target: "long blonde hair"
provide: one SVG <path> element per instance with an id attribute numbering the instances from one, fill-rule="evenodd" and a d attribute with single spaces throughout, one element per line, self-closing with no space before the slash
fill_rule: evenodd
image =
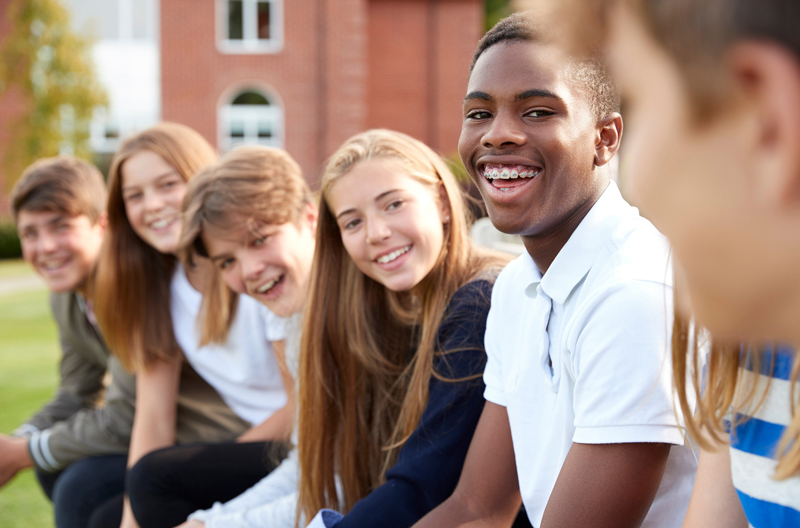
<path id="1" fill-rule="evenodd" d="M 183 204 L 184 220 L 180 243 L 182 259 L 190 262 L 193 254 L 209 257 L 202 238 L 203 232 L 210 228 L 226 231 L 239 227 L 243 217 L 252 231 L 265 224 L 277 225 L 299 221 L 305 207 L 312 202 L 311 193 L 303 177 L 301 168 L 287 152 L 275 148 L 249 146 L 238 148 L 223 156 L 218 163 L 203 170 L 189 183 Z M 224 341 L 235 314 L 236 296 L 225 284 L 216 266 L 211 274 L 208 290 L 204 295 L 201 310 L 202 325 L 201 344 Z"/>
<path id="2" fill-rule="evenodd" d="M 740 425 L 743 420 L 737 416 L 752 416 L 767 396 L 769 384 L 761 386 L 742 376 L 741 371 L 745 368 L 755 373 L 774 370 L 777 351 L 773 344 L 771 353 L 765 354 L 764 346 L 749 346 L 739 343 L 727 343 L 716 341 L 696 326 L 692 319 L 680 313 L 676 308 L 672 336 L 673 380 L 682 414 L 686 417 L 686 427 L 692 438 L 705 450 L 713 450 L 727 443 L 728 429 L 725 422 L 732 417 L 732 425 Z M 795 360 L 791 374 L 790 409 L 793 416 L 782 437 L 776 452 L 779 459 L 774 478 L 785 479 L 797 474 L 800 469 L 800 416 L 797 412 L 795 390 L 800 372 L 800 361 Z M 707 355 L 703 366 L 700 339 L 705 334 Z M 692 402 L 696 402 L 696 411 L 692 414 Z M 770 364 L 762 365 L 763 359 L 769 359 Z"/>
<path id="3" fill-rule="evenodd" d="M 349 511 L 355 503 L 382 483 L 385 472 L 395 461 L 399 450 L 417 426 L 427 402 L 435 355 L 454 351 L 436 351 L 436 335 L 449 299 L 459 288 L 490 267 L 504 265 L 508 260 L 476 249 L 468 237 L 469 216 L 460 188 L 446 164 L 428 147 L 407 135 L 386 130 L 372 130 L 352 137 L 328 160 L 322 178 L 322 193 L 309 300 L 304 318 L 299 375 L 299 402 L 300 408 L 298 448 L 301 469 L 299 511 L 310 517 L 325 506 Z M 450 207 L 450 221 L 444 224 L 444 243 L 436 265 L 411 294 L 392 292 L 357 269 L 343 246 L 337 223 L 326 201 L 335 182 L 365 160 L 390 159 L 436 193 L 442 185 Z M 341 481 L 343 505 L 337 499 L 336 477 Z"/>
<path id="4" fill-rule="evenodd" d="M 175 256 L 163 254 L 145 242 L 135 233 L 128 220 L 122 193 L 122 171 L 124 163 L 133 155 L 142 151 L 150 151 L 159 155 L 187 181 L 200 169 L 216 160 L 216 153 L 208 142 L 194 130 L 176 123 L 162 123 L 126 139 L 113 159 L 109 173 L 108 226 L 99 261 L 94 296 L 97 318 L 109 347 L 129 371 L 145 370 L 155 359 L 170 361 L 180 357 L 181 351 L 175 339 L 170 312 L 170 282 L 177 262 Z"/>

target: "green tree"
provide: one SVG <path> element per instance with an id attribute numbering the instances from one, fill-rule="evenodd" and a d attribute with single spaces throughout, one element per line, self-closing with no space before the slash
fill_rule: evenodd
<path id="1" fill-rule="evenodd" d="M 485 0 L 485 7 L 486 17 L 485 22 L 487 31 L 493 27 L 497 22 L 508 15 L 512 14 L 513 10 L 511 4 L 511 0 Z"/>
<path id="2" fill-rule="evenodd" d="M 14 0 L 9 6 L 6 15 L 12 30 L 0 44 L 0 98 L 12 88 L 23 96 L 26 113 L 15 123 L 0 123 L 14 131 L 8 144 L 3 146 L 3 167 L 6 185 L 11 186 L 26 166 L 40 158 L 67 152 L 90 160 L 89 137 L 91 119 L 95 109 L 107 105 L 107 96 L 96 75 L 90 55 L 91 42 L 75 33 L 72 28 L 69 11 L 57 0 Z"/>

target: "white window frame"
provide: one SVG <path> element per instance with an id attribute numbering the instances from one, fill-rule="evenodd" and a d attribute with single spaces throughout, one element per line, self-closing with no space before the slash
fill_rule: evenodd
<path id="1" fill-rule="evenodd" d="M 243 18 L 243 40 L 228 40 L 228 0 L 217 0 L 216 4 L 217 32 L 217 48 L 221 53 L 230 54 L 273 54 L 282 51 L 284 34 L 283 0 L 242 0 Z M 270 39 L 259 39 L 257 35 L 257 5 L 259 1 L 267 1 L 271 4 L 270 23 Z"/>
<path id="2" fill-rule="evenodd" d="M 260 87 L 247 86 L 231 92 L 231 96 L 226 98 L 225 104 L 220 106 L 218 112 L 218 150 L 223 153 L 242 145 L 257 145 L 283 148 L 284 123 L 283 110 L 279 100 L 268 91 Z M 265 97 L 269 105 L 233 105 L 232 101 L 244 92 L 255 92 Z M 233 139 L 230 134 L 230 124 L 234 119 L 241 120 L 244 125 L 244 138 Z M 258 138 L 258 124 L 261 119 L 271 121 L 272 125 L 272 136 L 268 138 Z"/>

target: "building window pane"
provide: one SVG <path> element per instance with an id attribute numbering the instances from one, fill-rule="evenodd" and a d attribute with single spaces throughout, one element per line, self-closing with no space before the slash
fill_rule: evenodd
<path id="1" fill-rule="evenodd" d="M 240 0 L 232 0 L 228 2 L 228 39 L 233 40 L 242 40 L 244 36 L 243 27 L 243 2 Z"/>
<path id="2" fill-rule="evenodd" d="M 258 39 L 269 39 L 271 36 L 271 29 L 270 25 L 271 15 L 271 7 L 270 2 L 262 1 L 258 2 L 257 19 Z"/>
<path id="3" fill-rule="evenodd" d="M 268 101 L 263 95 L 256 92 L 248 91 L 240 94 L 232 101 L 231 105 L 269 105 Z"/>
<path id="4" fill-rule="evenodd" d="M 133 0 L 132 38 L 137 39 L 148 39 L 148 29 L 147 10 L 148 12 L 147 0 Z"/>
<path id="5" fill-rule="evenodd" d="M 230 127 L 230 137 L 235 138 L 243 138 L 245 135 L 244 130 L 245 132 L 245 126 L 243 120 L 237 120 L 231 120 Z"/>
<path id="6" fill-rule="evenodd" d="M 282 147 L 283 116 L 282 109 L 273 101 L 268 100 L 265 94 L 259 90 L 250 89 L 239 92 L 231 99 L 230 103 L 220 108 L 220 147 L 223 152 L 240 145 L 260 145 Z"/>

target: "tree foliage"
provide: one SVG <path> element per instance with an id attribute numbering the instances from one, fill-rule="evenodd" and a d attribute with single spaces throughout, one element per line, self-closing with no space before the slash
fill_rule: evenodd
<path id="1" fill-rule="evenodd" d="M 13 131 L 8 144 L 4 145 L 2 167 L 7 185 L 11 185 L 27 165 L 40 158 L 67 152 L 90 160 L 89 137 L 91 118 L 96 108 L 107 105 L 107 96 L 96 75 L 90 54 L 91 42 L 75 33 L 72 28 L 69 11 L 57 0 L 15 0 L 10 4 L 6 15 L 12 30 L 0 44 L 0 98 L 15 87 L 22 95 L 27 112 L 15 123 L 2 123 Z"/>
<path id="2" fill-rule="evenodd" d="M 485 0 L 485 13 L 486 11 L 485 28 L 487 31 L 493 27 L 498 21 L 505 17 L 510 15 L 514 11 L 510 0 Z"/>

